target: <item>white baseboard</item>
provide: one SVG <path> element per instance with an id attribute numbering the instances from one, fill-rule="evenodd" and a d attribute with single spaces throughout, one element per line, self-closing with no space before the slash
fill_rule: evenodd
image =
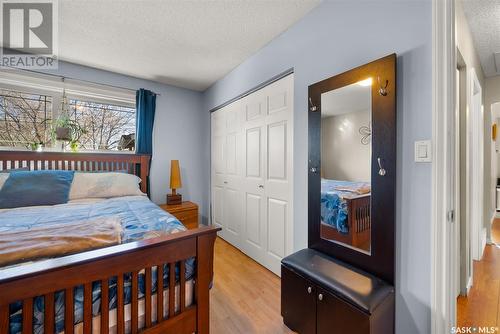
<path id="1" fill-rule="evenodd" d="M 486 239 L 487 244 L 493 244 L 493 242 L 491 238 L 491 227 L 493 223 L 497 217 L 497 214 L 499 217 L 497 218 L 500 218 L 500 212 L 498 212 L 495 210 L 492 215 L 490 222 L 490 226 L 488 226 L 490 233 L 487 233 L 487 241 Z"/>
<path id="2" fill-rule="evenodd" d="M 473 275 L 471 275 L 468 280 L 466 288 L 466 295 L 468 295 L 473 284 Z"/>
<path id="3" fill-rule="evenodd" d="M 486 246 L 487 240 L 487 232 L 486 228 L 483 228 L 481 232 L 481 251 L 480 258 L 481 260 Z"/>

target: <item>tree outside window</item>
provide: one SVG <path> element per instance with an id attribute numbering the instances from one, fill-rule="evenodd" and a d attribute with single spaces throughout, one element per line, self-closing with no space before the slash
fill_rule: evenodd
<path id="1" fill-rule="evenodd" d="M 49 148 L 61 148 L 56 143 L 55 129 L 57 122 L 56 114 L 60 106 L 54 106 L 54 97 L 41 94 L 31 94 L 4 89 L 0 89 L 0 146 L 30 149 L 36 149 L 39 145 Z M 136 109 L 131 107 L 85 100 L 69 99 L 69 119 L 81 129 L 72 141 L 76 142 L 79 151 L 92 150 L 134 150 L 135 142 Z"/>

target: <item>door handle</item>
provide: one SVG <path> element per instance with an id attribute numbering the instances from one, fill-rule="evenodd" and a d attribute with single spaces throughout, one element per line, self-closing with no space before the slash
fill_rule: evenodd
<path id="1" fill-rule="evenodd" d="M 228 182 L 226 181 L 222 182 L 225 184 L 228 184 Z"/>
<path id="2" fill-rule="evenodd" d="M 263 189 L 265 187 L 262 185 L 258 185 L 259 188 Z"/>
<path id="3" fill-rule="evenodd" d="M 318 168 L 316 167 L 311 167 L 310 170 L 311 173 L 317 173 L 318 172 Z"/>

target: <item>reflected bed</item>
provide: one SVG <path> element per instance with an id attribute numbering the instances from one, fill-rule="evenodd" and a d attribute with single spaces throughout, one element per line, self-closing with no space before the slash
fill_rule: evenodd
<path id="1" fill-rule="evenodd" d="M 321 179 L 321 237 L 325 239 L 335 240 L 369 252 L 371 223 L 370 218 L 370 183 L 364 182 L 356 182 Z"/>

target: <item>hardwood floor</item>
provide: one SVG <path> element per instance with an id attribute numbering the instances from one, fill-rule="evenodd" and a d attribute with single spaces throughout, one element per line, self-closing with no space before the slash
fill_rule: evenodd
<path id="1" fill-rule="evenodd" d="M 458 296 L 457 303 L 457 326 L 489 326 L 500 327 L 500 219 L 496 219 L 493 224 L 492 229 L 492 239 L 494 243 L 486 246 L 482 260 L 474 263 L 474 284 L 467 297 Z"/>
<path id="2" fill-rule="evenodd" d="M 280 312 L 280 278 L 257 263 L 223 240 L 218 238 L 215 244 L 214 273 L 214 285 L 210 293 L 210 333 L 267 333 L 271 334 L 284 333 L 293 333 L 283 324 Z"/>

